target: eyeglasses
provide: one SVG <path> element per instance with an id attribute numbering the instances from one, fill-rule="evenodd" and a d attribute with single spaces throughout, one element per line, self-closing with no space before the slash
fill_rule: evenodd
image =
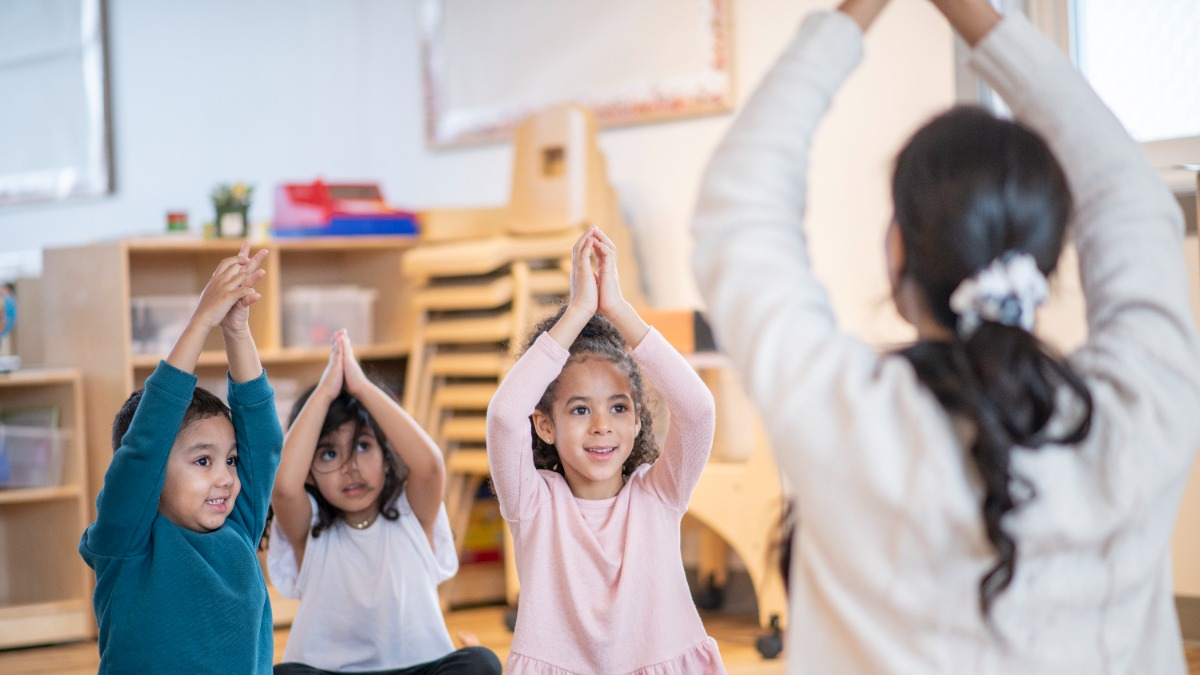
<path id="1" fill-rule="evenodd" d="M 371 457 L 380 453 L 381 449 L 377 443 L 364 441 L 358 441 L 352 450 L 348 450 L 326 445 L 319 447 L 313 458 L 311 468 L 313 472 L 323 474 L 332 473 L 340 470 L 351 461 L 357 464 L 360 460 Z"/>

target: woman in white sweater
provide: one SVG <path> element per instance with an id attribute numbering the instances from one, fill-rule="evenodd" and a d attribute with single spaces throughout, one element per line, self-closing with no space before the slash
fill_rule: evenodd
<path id="1" fill-rule="evenodd" d="M 707 170 L 694 223 L 696 274 L 719 345 L 730 354 L 761 410 L 803 520 L 793 546 L 787 651 L 791 671 L 822 673 L 1183 673 L 1185 668 L 1173 602 L 1169 547 L 1175 516 L 1200 437 L 1200 350 L 1188 299 L 1181 214 L 1173 198 L 1132 141 L 1067 60 L 1020 16 L 1000 17 L 985 0 L 932 0 L 972 49 L 970 64 L 1010 104 L 1016 124 L 973 108 L 951 110 L 920 129 L 897 158 L 893 182 L 894 219 L 885 241 L 894 302 L 919 339 L 900 353 L 882 354 L 837 329 L 827 296 L 810 268 L 804 229 L 807 153 L 815 129 L 836 91 L 862 56 L 862 34 L 888 0 L 847 0 L 838 10 L 810 16 L 734 123 Z M 1078 253 L 1087 309 L 1088 341 L 1064 359 L 1029 332 L 1069 228 Z"/>

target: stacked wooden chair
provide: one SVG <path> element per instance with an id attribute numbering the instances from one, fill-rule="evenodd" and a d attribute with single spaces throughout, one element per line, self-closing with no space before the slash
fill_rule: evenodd
<path id="1" fill-rule="evenodd" d="M 766 631 L 756 642 L 756 648 L 765 658 L 774 658 L 782 648 L 782 635 L 787 615 L 787 596 L 778 562 L 781 517 L 785 496 L 779 472 L 772 453 L 767 435 L 753 403 L 740 384 L 732 368 L 721 355 L 709 359 L 695 354 L 690 360 L 715 396 L 717 417 L 712 456 L 691 498 L 687 515 L 706 526 L 699 534 L 698 578 L 705 587 L 700 596 L 718 590 L 718 596 L 707 600 L 713 604 L 703 609 L 717 609 L 723 602 L 723 591 L 728 580 L 727 554 L 732 549 L 742 562 L 754 588 L 760 626 Z"/>
<path id="2" fill-rule="evenodd" d="M 604 159 L 597 146 L 595 117 L 586 109 L 564 104 L 531 116 L 515 133 L 511 200 L 506 206 L 478 209 L 433 210 L 421 212 L 421 241 L 406 254 L 402 268 L 415 289 L 411 302 L 416 314 L 404 396 L 405 408 L 433 435 L 447 454 L 448 484 L 446 502 L 458 549 L 462 548 L 475 496 L 488 473 L 485 443 L 486 409 L 493 393 L 527 339 L 531 327 L 569 295 L 570 249 L 586 228 L 595 224 L 617 244 L 624 294 L 638 305 L 643 299 L 632 240 L 607 177 Z M 512 556 L 506 553 L 506 598 L 514 606 L 518 587 Z"/>

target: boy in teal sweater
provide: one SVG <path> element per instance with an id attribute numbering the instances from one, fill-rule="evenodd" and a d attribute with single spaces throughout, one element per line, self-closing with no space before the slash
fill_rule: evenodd
<path id="1" fill-rule="evenodd" d="M 202 294 L 196 310 L 172 351 L 115 417 L 113 429 L 114 455 L 97 501 L 97 518 L 83 534 L 78 551 L 96 574 L 94 606 L 99 625 L 100 673 L 167 672 L 271 673 L 273 660 L 273 628 L 269 601 L 256 550 L 264 525 L 283 438 L 272 394 L 248 325 L 249 306 L 261 297 L 253 288 L 266 272 L 260 268 L 266 249 L 249 258 L 249 245 L 244 243 L 238 255 L 221 261 Z M 220 326 L 228 360 L 228 408 L 219 398 L 196 386 L 195 367 L 208 333 Z"/>

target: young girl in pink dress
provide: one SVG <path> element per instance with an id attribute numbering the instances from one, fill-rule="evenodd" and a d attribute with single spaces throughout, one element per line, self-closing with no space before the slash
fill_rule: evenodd
<path id="1" fill-rule="evenodd" d="M 714 426 L 714 400 L 702 380 L 657 331 L 649 327 L 620 293 L 614 245 L 603 233 L 592 227 L 578 240 L 573 251 L 570 300 L 566 307 L 536 328 L 530 344 L 499 387 L 488 408 L 488 455 L 501 512 L 512 530 L 522 598 L 506 673 L 725 673 L 716 642 L 706 634 L 686 584 L 680 551 L 680 521 L 711 450 Z M 671 422 L 661 454 L 655 444 L 646 388 L 651 382 L 668 407 Z"/>

